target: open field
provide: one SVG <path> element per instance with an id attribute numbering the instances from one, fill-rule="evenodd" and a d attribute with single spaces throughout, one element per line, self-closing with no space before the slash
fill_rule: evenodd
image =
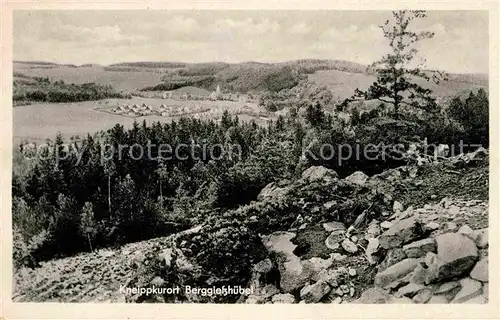
<path id="1" fill-rule="evenodd" d="M 374 81 L 376 77 L 365 73 L 355 73 L 336 70 L 321 70 L 309 75 L 308 79 L 319 85 L 325 85 L 333 94 L 341 99 L 345 99 L 352 95 L 355 89 L 366 90 Z M 480 88 L 488 90 L 488 80 L 487 75 L 459 75 L 451 74 L 448 81 L 442 81 L 439 85 L 426 83 L 424 80 L 418 79 L 416 82 L 422 86 L 431 89 L 438 98 L 445 100 L 458 94 L 462 94 L 467 93 L 471 90 L 475 91 Z"/>
<path id="2" fill-rule="evenodd" d="M 161 104 L 174 105 L 190 108 L 199 106 L 203 108 L 208 107 L 212 110 L 203 113 L 205 117 L 217 120 L 225 109 L 232 113 L 240 109 L 246 104 L 229 101 L 181 101 L 170 99 L 155 99 L 134 97 L 133 99 L 108 99 L 100 101 L 89 101 L 73 103 L 39 103 L 13 108 L 13 114 L 14 142 L 29 141 L 43 141 L 48 138 L 53 139 L 58 131 L 66 137 L 86 134 L 108 129 L 118 123 L 122 124 L 126 128 L 130 128 L 135 120 L 141 123 L 144 119 L 148 123 L 159 121 L 169 122 L 180 117 L 176 116 L 168 117 L 157 115 L 153 115 L 133 117 L 128 117 L 95 109 L 110 109 L 120 105 L 147 104 L 158 110 Z M 266 120 L 243 114 L 238 114 L 241 121 L 248 121 L 255 119 L 257 123 L 264 124 Z M 256 104 L 246 103 L 249 109 L 258 113 L 259 109 Z"/>
<path id="3" fill-rule="evenodd" d="M 131 92 L 144 87 L 155 85 L 161 82 L 162 72 L 140 71 L 113 71 L 105 70 L 105 67 L 101 66 L 78 67 L 62 66 L 53 67 L 49 68 L 38 65 L 33 65 L 21 63 L 14 63 L 14 71 L 33 77 L 48 77 L 53 81 L 62 80 L 67 83 L 81 84 L 93 82 L 105 85 L 111 85 L 118 90 L 124 90 Z"/>

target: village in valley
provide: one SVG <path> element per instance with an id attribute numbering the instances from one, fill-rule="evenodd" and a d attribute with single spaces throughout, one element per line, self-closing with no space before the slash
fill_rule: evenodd
<path id="1" fill-rule="evenodd" d="M 148 99 L 148 102 L 130 104 L 130 101 L 117 101 L 114 107 L 109 106 L 110 101 L 105 101 L 105 107 L 99 107 L 95 110 L 133 118 L 149 116 L 177 117 L 190 115 L 197 119 L 220 119 L 226 109 L 231 115 L 246 115 L 267 120 L 270 114 L 257 107 L 255 100 L 243 94 L 227 93 L 222 93 L 220 85 L 217 85 L 216 89 L 210 93 L 207 91 L 198 89 L 193 92 L 182 92 L 180 93 L 176 90 L 144 94 L 144 98 Z"/>

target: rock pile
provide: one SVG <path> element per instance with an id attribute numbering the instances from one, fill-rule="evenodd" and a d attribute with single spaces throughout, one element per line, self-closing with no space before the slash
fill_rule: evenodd
<path id="1" fill-rule="evenodd" d="M 456 224 L 450 228 L 449 223 L 443 221 L 440 225 L 436 220 L 458 219 L 460 215 L 465 216 L 472 214 L 468 209 L 473 205 L 478 205 L 476 201 L 454 201 L 444 198 L 440 204 L 419 210 L 411 210 L 410 218 L 403 212 L 397 213 L 391 222 L 391 226 L 378 237 L 369 240 L 369 243 L 375 243 L 366 251 L 367 260 L 375 264 L 373 256 L 383 251 L 384 260 L 378 266 L 378 272 L 374 279 L 375 288 L 367 291 L 356 301 L 360 303 L 378 303 L 382 302 L 390 303 L 397 299 L 403 299 L 415 303 L 486 303 L 488 299 L 488 283 L 487 228 L 475 230 L 465 224 L 458 229 Z"/>

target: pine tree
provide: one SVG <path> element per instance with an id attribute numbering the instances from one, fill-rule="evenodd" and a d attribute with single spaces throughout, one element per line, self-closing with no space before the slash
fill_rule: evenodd
<path id="1" fill-rule="evenodd" d="M 446 76 L 443 72 L 435 71 L 422 71 L 425 60 L 415 63 L 418 52 L 416 46 L 419 41 L 433 38 L 434 34 L 427 31 L 415 32 L 410 29 L 410 23 L 418 19 L 423 19 L 427 14 L 423 11 L 408 11 L 404 10 L 392 12 L 392 21 L 387 20 L 381 28 L 384 36 L 389 42 L 391 52 L 378 61 L 372 64 L 369 68 L 375 72 L 377 77 L 374 83 L 365 91 L 357 89 L 352 97 L 344 101 L 343 105 L 355 100 L 378 100 L 392 106 L 394 114 L 397 118 L 402 105 L 427 111 L 437 111 L 437 105 L 430 89 L 422 87 L 415 82 L 416 77 L 437 83 Z"/>

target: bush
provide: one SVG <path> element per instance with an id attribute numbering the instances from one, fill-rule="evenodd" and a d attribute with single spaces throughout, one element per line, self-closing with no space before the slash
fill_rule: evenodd
<path id="1" fill-rule="evenodd" d="M 455 97 L 451 102 L 447 110 L 448 116 L 457 121 L 461 125 L 463 126 L 463 132 L 460 133 L 459 138 L 463 140 L 466 144 L 480 144 L 483 146 L 487 147 L 489 143 L 489 102 L 487 93 L 483 89 L 479 89 L 477 93 L 470 92 L 469 96 L 464 101 L 459 97 Z M 478 148 L 476 146 L 471 149 Z"/>

